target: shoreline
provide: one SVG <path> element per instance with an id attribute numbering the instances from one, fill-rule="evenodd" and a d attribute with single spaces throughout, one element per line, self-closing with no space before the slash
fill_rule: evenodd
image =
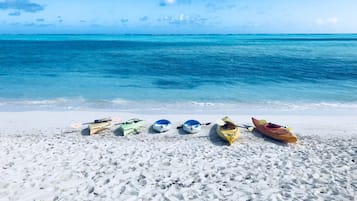
<path id="1" fill-rule="evenodd" d="M 133 118 L 139 118 L 144 120 L 146 128 L 143 133 L 149 132 L 149 128 L 156 120 L 164 118 L 170 120 L 173 124 L 173 128 L 180 125 L 185 121 L 189 119 L 195 119 L 203 123 L 212 122 L 211 128 L 216 122 L 216 121 L 227 115 L 231 117 L 238 125 L 253 125 L 251 121 L 251 117 L 255 117 L 259 119 L 265 119 L 271 122 L 291 127 L 295 133 L 302 135 L 323 135 L 323 131 L 333 135 L 344 135 L 357 136 L 357 125 L 353 119 L 357 119 L 357 114 L 352 113 L 331 115 L 321 114 L 299 114 L 287 115 L 284 113 L 276 114 L 258 113 L 250 115 L 235 113 L 223 113 L 217 114 L 205 113 L 194 113 L 188 114 L 184 112 L 180 114 L 166 112 L 165 114 L 156 113 L 152 114 L 114 111 L 110 112 L 106 111 L 87 111 L 29 111 L 7 112 L 0 112 L 0 121 L 3 125 L 1 129 L 1 134 L 7 134 L 6 131 L 13 131 L 22 133 L 26 133 L 30 130 L 46 130 L 50 129 L 63 131 L 74 130 L 69 126 L 74 123 L 81 123 L 90 122 L 96 119 L 107 117 L 118 118 L 123 121 Z"/>
<path id="2" fill-rule="evenodd" d="M 0 199 L 11 200 L 168 200 L 282 200 L 303 199 L 314 200 L 319 199 L 352 200 L 357 198 L 357 165 L 357 124 L 354 123 L 357 115 L 336 116 L 314 115 L 257 115 L 258 118 L 265 118 L 270 121 L 290 126 L 298 137 L 298 143 L 286 145 L 241 128 L 241 137 L 230 147 L 215 134 L 214 122 L 224 114 L 188 114 L 152 115 L 114 112 L 80 111 L 73 112 L 63 111 L 52 112 L 48 111 L 32 111 L 30 112 L 0 112 L 0 156 L 2 161 L 0 179 Z M 212 125 L 204 127 L 200 133 L 188 135 L 174 129 L 166 133 L 154 134 L 147 128 L 141 134 L 124 137 L 115 135 L 116 127 L 102 133 L 91 136 L 82 135 L 81 130 L 69 128 L 72 122 L 83 122 L 107 116 L 119 117 L 123 120 L 135 117 L 145 119 L 147 127 L 160 117 L 172 120 L 173 128 L 189 118 L 195 118 L 202 122 L 212 121 Z M 239 124 L 251 124 L 250 116 L 233 114 L 229 116 Z"/>
<path id="3" fill-rule="evenodd" d="M 70 99 L 66 98 L 56 98 L 52 99 L 30 99 L 26 100 L 0 99 L 0 112 L 19 112 L 44 111 L 59 112 L 63 111 L 70 112 L 108 112 L 112 113 L 114 111 L 128 113 L 162 115 L 169 114 L 198 114 L 203 115 L 222 114 L 255 115 L 253 114 L 282 115 L 353 115 L 357 114 L 357 102 L 349 101 L 300 101 L 264 101 L 260 102 L 255 100 L 250 101 L 246 100 L 241 102 L 233 100 L 219 101 L 177 100 L 178 101 L 150 100 L 135 100 L 116 98 L 118 99 L 107 99 L 89 100 L 81 98 Z"/>

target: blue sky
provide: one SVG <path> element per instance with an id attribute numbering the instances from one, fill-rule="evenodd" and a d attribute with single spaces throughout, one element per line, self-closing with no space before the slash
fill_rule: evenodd
<path id="1" fill-rule="evenodd" d="M 4 34 L 35 33 L 71 33 L 136 34 L 171 34 L 220 33 L 224 34 L 229 33 L 357 33 L 357 0 L 100 0 L 0 0 L 0 33 Z"/>

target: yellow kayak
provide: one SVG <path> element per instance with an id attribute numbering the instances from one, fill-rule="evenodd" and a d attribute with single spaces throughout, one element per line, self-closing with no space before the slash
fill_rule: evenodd
<path id="1" fill-rule="evenodd" d="M 107 122 L 96 123 L 92 123 L 88 125 L 89 130 L 90 134 L 90 135 L 99 133 L 100 132 L 104 130 L 109 128 L 111 125 L 111 121 L 105 121 Z"/>
<path id="2" fill-rule="evenodd" d="M 217 125 L 217 133 L 222 139 L 227 140 L 230 146 L 234 141 L 238 140 L 237 139 L 240 135 L 240 131 L 238 127 L 230 118 L 226 116 L 227 117 L 222 118 L 222 122 L 219 122 Z"/>

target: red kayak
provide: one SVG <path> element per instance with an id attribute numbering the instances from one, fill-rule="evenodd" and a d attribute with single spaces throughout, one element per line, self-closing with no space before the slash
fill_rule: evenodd
<path id="1" fill-rule="evenodd" d="M 273 139 L 281 141 L 288 143 L 296 143 L 297 141 L 297 137 L 290 132 L 286 127 L 271 123 L 267 122 L 264 120 L 259 120 L 252 117 L 252 119 L 253 123 L 258 131 L 264 135 Z"/>

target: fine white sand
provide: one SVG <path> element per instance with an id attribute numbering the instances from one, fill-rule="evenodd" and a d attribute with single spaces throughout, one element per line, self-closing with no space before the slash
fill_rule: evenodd
<path id="1" fill-rule="evenodd" d="M 0 112 L 0 200 L 357 200 L 357 115 L 339 116 L 300 115 L 296 116 L 274 115 L 255 115 L 259 118 L 265 118 L 270 121 L 290 126 L 299 139 L 297 144 L 287 145 L 266 138 L 257 133 L 241 129 L 242 134 L 236 143 L 231 146 L 217 137 L 214 124 L 206 127 L 198 134 L 188 135 L 179 130 L 173 129 L 166 133 L 154 134 L 149 127 L 153 121 L 162 118 L 170 119 L 175 127 L 188 119 L 195 118 L 203 123 L 214 122 L 225 115 L 221 114 L 213 115 L 152 115 L 105 112 L 48 112 L 30 111 L 32 112 Z M 69 125 L 75 122 L 84 122 L 107 116 L 120 118 L 124 120 L 134 117 L 145 119 L 148 128 L 140 134 L 126 137 L 119 136 L 116 127 L 95 136 L 87 136 L 85 131 L 72 129 Z M 233 114 L 229 116 L 239 124 L 251 124 L 250 117 Z"/>

